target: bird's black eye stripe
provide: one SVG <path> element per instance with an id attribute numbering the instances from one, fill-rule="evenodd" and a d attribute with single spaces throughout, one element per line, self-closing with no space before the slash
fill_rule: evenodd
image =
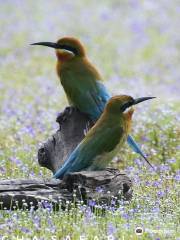
<path id="1" fill-rule="evenodd" d="M 73 52 L 76 56 L 78 54 L 78 50 L 76 48 L 63 44 L 59 44 L 59 46 L 62 50 L 63 49 Z"/>
<path id="2" fill-rule="evenodd" d="M 124 104 L 123 105 L 121 108 L 121 111 L 124 112 L 125 110 L 133 105 L 134 101 L 131 101 L 127 102 Z"/>

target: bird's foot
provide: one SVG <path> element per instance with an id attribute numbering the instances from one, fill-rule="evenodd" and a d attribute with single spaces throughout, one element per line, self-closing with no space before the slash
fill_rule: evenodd
<path id="1" fill-rule="evenodd" d="M 77 108 L 70 106 L 68 107 L 66 107 L 64 111 L 59 113 L 56 119 L 56 123 L 57 121 L 60 125 L 70 117 L 74 111 L 77 111 Z"/>

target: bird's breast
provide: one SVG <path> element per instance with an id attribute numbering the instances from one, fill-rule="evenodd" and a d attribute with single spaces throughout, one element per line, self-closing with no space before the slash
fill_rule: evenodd
<path id="1" fill-rule="evenodd" d="M 105 169 L 112 160 L 118 153 L 121 147 L 125 141 L 125 137 L 120 140 L 120 141 L 113 150 L 109 152 L 105 152 L 101 154 L 96 156 L 93 161 L 92 165 L 90 167 L 89 166 L 87 170 L 93 171 L 94 170 L 101 170 Z"/>

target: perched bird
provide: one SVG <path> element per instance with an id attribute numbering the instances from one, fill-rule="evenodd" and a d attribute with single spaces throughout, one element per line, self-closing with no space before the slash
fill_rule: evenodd
<path id="1" fill-rule="evenodd" d="M 57 43 L 47 42 L 40 42 L 32 44 L 34 45 L 41 45 L 51 47 L 56 49 L 57 63 L 57 73 L 60 79 L 62 85 L 65 91 L 69 104 L 77 108 L 82 112 L 87 114 L 94 122 L 99 118 L 103 111 L 106 103 L 109 99 L 110 95 L 106 89 L 102 82 L 102 78 L 100 74 L 94 66 L 90 62 L 87 57 L 85 49 L 81 42 L 77 39 L 72 37 L 65 37 L 58 40 Z"/>
<path id="2" fill-rule="evenodd" d="M 83 140 L 79 144 L 67 159 L 62 167 L 55 173 L 54 177 L 62 179 L 64 175 L 70 172 L 85 170 L 103 170 L 117 153 L 122 146 L 127 137 L 130 130 L 131 124 L 132 115 L 134 110 L 130 107 L 138 103 L 154 98 L 152 97 L 146 97 L 135 99 L 129 96 L 125 95 L 121 95 L 112 97 L 108 102 L 101 116 L 94 126 L 91 128 Z"/>
<path id="3" fill-rule="evenodd" d="M 93 64 L 88 60 L 87 56 L 86 51 L 82 43 L 77 39 L 73 37 L 66 37 L 59 39 L 56 43 L 50 42 L 37 42 L 30 45 L 40 45 L 50 47 L 56 49 L 57 63 L 57 73 L 60 78 L 61 83 L 65 91 L 68 101 L 70 105 L 76 107 L 80 111 L 88 115 L 91 120 L 95 123 L 101 115 L 104 109 L 107 102 L 111 97 L 102 82 L 102 78 L 100 74 Z M 129 134 L 127 137 L 127 141 L 130 146 L 135 152 L 140 154 L 145 160 L 146 158 L 140 148 L 134 140 Z"/>

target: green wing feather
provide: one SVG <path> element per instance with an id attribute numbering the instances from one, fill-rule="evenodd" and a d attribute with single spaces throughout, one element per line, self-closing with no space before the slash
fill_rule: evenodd
<path id="1" fill-rule="evenodd" d="M 96 120 L 99 118 L 103 111 L 106 104 L 110 97 L 105 87 L 101 82 L 100 80 L 96 79 L 95 78 L 94 74 L 90 71 L 85 72 L 84 69 L 78 69 L 75 71 L 67 71 L 61 75 L 61 82 L 63 86 L 69 101 L 69 103 L 78 108 L 80 111 L 88 114 L 92 120 Z"/>
<path id="2" fill-rule="evenodd" d="M 85 169 L 92 165 L 93 162 L 96 156 L 97 156 L 113 151 L 118 144 L 122 136 L 123 138 L 123 129 L 119 127 L 114 127 L 110 128 L 99 128 L 98 127 L 97 132 L 94 133 L 94 128 L 85 138 L 76 148 L 65 162 L 61 169 L 59 169 L 55 175 L 56 178 L 62 178 L 67 172 L 71 172 L 78 171 Z"/>

